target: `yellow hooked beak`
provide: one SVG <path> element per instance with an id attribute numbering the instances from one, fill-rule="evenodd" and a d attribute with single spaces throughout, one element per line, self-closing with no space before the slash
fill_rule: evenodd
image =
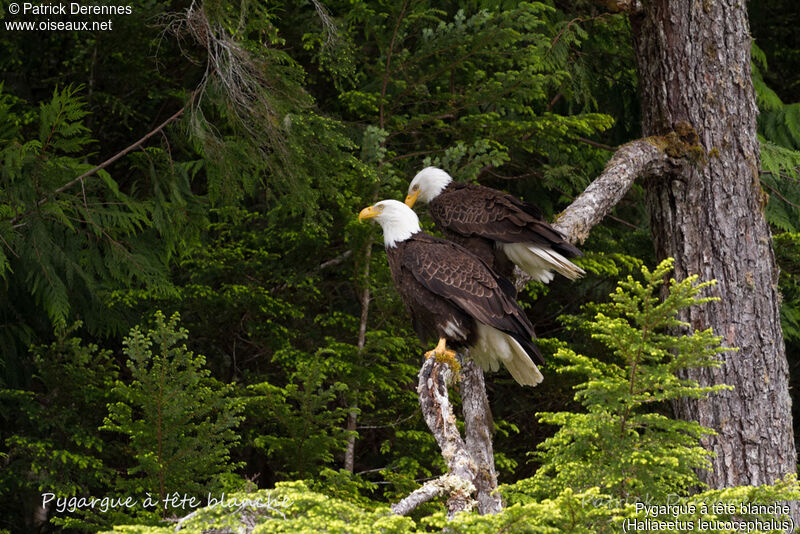
<path id="1" fill-rule="evenodd" d="M 410 193 L 406 197 L 404 202 L 408 207 L 412 208 L 416 201 L 419 195 L 421 190 L 417 188 L 417 190 Z"/>
<path id="2" fill-rule="evenodd" d="M 364 220 L 373 218 L 377 216 L 380 212 L 380 210 L 376 209 L 375 206 L 370 206 L 363 209 L 359 214 L 358 218 L 359 222 L 363 222 Z"/>

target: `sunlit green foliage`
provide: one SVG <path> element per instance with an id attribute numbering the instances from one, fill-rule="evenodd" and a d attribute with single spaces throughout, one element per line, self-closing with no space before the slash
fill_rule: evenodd
<path id="1" fill-rule="evenodd" d="M 240 421 L 241 401 L 231 397 L 232 386 L 220 384 L 204 367 L 205 357 L 190 352 L 183 343 L 188 332 L 179 326 L 177 313 L 168 320 L 158 311 L 151 329 L 134 328 L 124 342 L 128 368 L 131 374 L 130 381 L 117 381 L 112 392 L 118 400 L 108 404 L 109 412 L 102 429 L 126 435 L 130 440 L 128 446 L 133 462 L 127 473 L 118 483 L 118 489 L 136 495 L 151 491 L 161 502 L 171 492 L 202 495 L 204 491 L 224 487 L 220 479 L 237 467 L 230 457 L 230 449 L 239 439 L 236 429 Z"/>
<path id="2" fill-rule="evenodd" d="M 448 521 L 443 511 L 428 517 L 416 519 L 391 515 L 388 505 L 358 503 L 316 492 L 303 482 L 281 482 L 273 489 L 250 493 L 237 493 L 228 496 L 229 502 L 249 502 L 244 507 L 219 505 L 203 509 L 181 523 L 181 532 L 196 534 L 213 531 L 234 532 L 243 528 L 255 533 L 316 533 L 322 531 L 336 533 L 420 533 L 445 531 L 464 534 L 482 534 L 487 532 L 530 533 L 568 533 L 594 534 L 660 530 L 644 528 L 623 528 L 624 522 L 645 520 L 678 521 L 694 525 L 691 531 L 712 534 L 730 532 L 727 528 L 701 528 L 702 522 L 734 520 L 750 522 L 749 532 L 780 533 L 782 525 L 788 524 L 786 517 L 767 514 L 752 514 L 712 512 L 710 504 L 723 503 L 736 511 L 740 505 L 762 504 L 770 505 L 796 498 L 800 493 L 796 483 L 789 479 L 773 486 L 739 487 L 700 493 L 691 498 L 672 496 L 669 504 L 680 510 L 673 513 L 647 513 L 635 510 L 637 501 L 619 499 L 593 488 L 580 492 L 567 489 L 551 497 L 539 500 L 531 500 L 525 489 L 514 486 L 503 487 L 504 494 L 516 502 L 498 514 L 481 516 L 473 513 L 463 513 Z M 175 531 L 173 527 L 118 526 L 104 533 L 167 534 Z M 754 529 L 755 521 L 777 525 L 774 529 Z M 647 501 L 651 507 L 657 504 L 653 501 Z"/>
<path id="3" fill-rule="evenodd" d="M 675 420 L 654 410 L 666 402 L 685 397 L 700 398 L 727 388 L 723 385 L 703 387 L 693 380 L 679 378 L 678 373 L 685 369 L 721 365 L 716 355 L 725 350 L 710 329 L 679 336 L 670 333 L 670 329 L 689 326 L 677 319 L 679 310 L 713 300 L 697 296 L 712 282 L 696 283 L 696 275 L 678 282 L 671 278 L 666 298 L 661 299 L 658 294 L 673 266 L 668 259 L 652 271 L 642 266 L 643 282 L 629 278 L 620 282 L 609 303 L 600 307 L 593 320 L 582 326 L 614 355 L 614 359 L 608 362 L 578 354 L 563 346 L 554 356 L 565 363 L 558 373 L 577 373 L 588 378 L 576 387 L 575 400 L 587 411 L 547 413 L 540 414 L 541 421 L 561 427 L 556 434 L 542 443 L 536 459 L 543 464 L 534 477 L 547 491 L 569 487 L 576 489 L 597 486 L 618 497 L 651 495 L 660 498 L 673 493 L 682 494 L 697 484 L 696 470 L 710 466 L 707 452 L 699 444 L 700 438 L 709 431 L 695 422 Z"/>

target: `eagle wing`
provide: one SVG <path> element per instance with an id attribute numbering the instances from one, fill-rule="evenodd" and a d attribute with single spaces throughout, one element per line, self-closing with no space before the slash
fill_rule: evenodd
<path id="1" fill-rule="evenodd" d="M 417 235 L 409 244 L 402 260 L 404 268 L 408 270 L 421 285 L 433 293 L 448 300 L 479 321 L 513 336 L 526 346 L 533 347 L 532 351 L 541 361 L 541 356 L 530 340 L 535 337 L 532 324 L 514 299 L 514 289 L 512 284 L 503 278 L 498 276 L 480 259 L 459 245 L 426 235 L 422 236 Z"/>
<path id="2" fill-rule="evenodd" d="M 552 246 L 569 256 L 577 256 L 581 254 L 577 248 L 565 241 L 561 234 L 544 221 L 541 213 L 537 208 L 501 191 L 473 184 L 458 184 L 442 194 L 430 205 L 430 213 L 439 225 L 448 230 L 466 237 L 479 236 L 505 243 L 527 242 L 536 244 Z"/>

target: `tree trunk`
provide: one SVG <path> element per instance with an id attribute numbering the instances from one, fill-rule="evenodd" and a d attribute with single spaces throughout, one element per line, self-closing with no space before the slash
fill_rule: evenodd
<path id="1" fill-rule="evenodd" d="M 756 133 L 756 107 L 750 67 L 750 37 L 745 3 L 738 0 L 653 0 L 643 4 L 642 11 L 631 15 L 640 81 L 644 135 L 655 136 L 677 131 L 673 145 L 664 147 L 668 155 L 681 157 L 689 163 L 644 181 L 657 257 L 675 257 L 675 277 L 681 279 L 693 274 L 719 281 L 711 291 L 721 300 L 687 310 L 683 318 L 694 329 L 712 328 L 728 345 L 741 350 L 723 355 L 725 363 L 721 368 L 693 370 L 688 375 L 702 384 L 730 384 L 736 388 L 702 400 L 682 399 L 674 405 L 680 418 L 697 421 L 719 434 L 705 438 L 704 445 L 716 454 L 712 471 L 700 475 L 711 488 L 771 483 L 796 469 L 788 379 L 788 368 L 779 317 L 778 278 L 770 231 L 763 215 L 764 197 L 758 180 L 759 148 Z"/>

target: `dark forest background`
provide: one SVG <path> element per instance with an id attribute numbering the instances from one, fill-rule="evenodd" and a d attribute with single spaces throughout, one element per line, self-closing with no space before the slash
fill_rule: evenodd
<path id="1" fill-rule="evenodd" d="M 551 220 L 600 173 L 615 147 L 641 135 L 636 73 L 627 19 L 593 2 L 415 1 L 177 2 L 149 0 L 134 4 L 132 15 L 114 15 L 112 32 L 0 32 L 0 533 L 102 530 L 116 523 L 158 524 L 166 512 L 61 513 L 40 508 L 43 491 L 65 496 L 232 492 L 274 487 L 280 481 L 304 480 L 306 489 L 367 507 L 394 502 L 443 470 L 445 464 L 420 415 L 415 386 L 423 352 L 391 282 L 378 229 L 356 223 L 358 210 L 383 198 L 403 199 L 410 179 L 425 165 L 438 165 L 459 179 L 503 189 L 537 205 Z M 606 304 L 618 281 L 656 264 L 641 188 L 637 184 L 583 245 L 585 279 L 530 285 L 519 295 L 550 362 L 542 386 L 521 389 L 505 371 L 487 375 L 499 481 L 509 484 L 530 479 L 551 457 L 531 453 L 557 430 L 558 421 L 543 422 L 537 413 L 582 411 L 572 389 L 583 380 L 575 374 L 556 374 L 563 346 L 608 362 L 615 354 L 584 327 Z M 763 169 L 761 177 L 781 271 L 782 319 L 794 387 L 800 379 L 800 128 L 800 13 L 792 0 L 749 2 Z M 152 132 L 151 136 L 115 161 L 101 165 Z M 355 445 L 352 466 L 345 459 L 349 441 Z M 655 410 L 669 418 L 666 401 Z"/>

